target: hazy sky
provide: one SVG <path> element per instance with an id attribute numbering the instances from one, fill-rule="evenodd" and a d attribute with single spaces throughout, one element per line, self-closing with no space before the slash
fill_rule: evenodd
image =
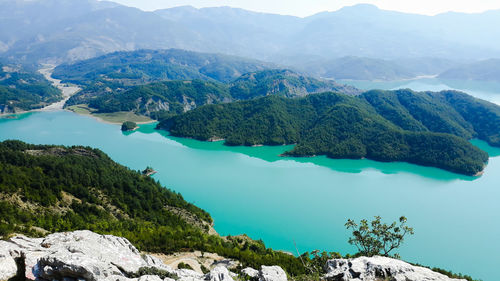
<path id="1" fill-rule="evenodd" d="M 186 5 L 198 7 L 231 6 L 256 11 L 301 16 L 306 16 L 323 11 L 334 11 L 344 6 L 348 6 L 360 3 L 371 3 L 383 9 L 431 15 L 451 11 L 473 13 L 493 9 L 500 9 L 500 0 L 111 0 L 125 5 L 137 7 L 146 10 L 151 10 Z"/>

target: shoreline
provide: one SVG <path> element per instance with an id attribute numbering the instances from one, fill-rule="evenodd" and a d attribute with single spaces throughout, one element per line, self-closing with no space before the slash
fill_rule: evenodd
<path id="1" fill-rule="evenodd" d="M 62 109 L 45 110 L 39 109 L 35 109 L 27 111 L 21 111 L 13 113 L 0 113 L 0 118 L 5 119 L 17 119 L 15 118 L 9 118 L 8 116 L 20 115 L 23 114 L 41 112 L 54 112 L 63 111 L 70 112 L 76 114 L 80 116 L 87 116 L 92 118 L 99 122 L 107 124 L 118 125 L 120 125 L 124 122 L 114 122 L 105 120 L 99 117 L 92 114 L 88 114 L 78 113 L 72 110 L 64 108 L 60 108 Z M 154 123 L 159 121 L 157 120 L 150 120 L 152 121 L 134 122 L 135 123 L 139 125 L 149 124 Z M 138 129 L 139 127 L 135 128 Z"/>
<path id="2" fill-rule="evenodd" d="M 100 117 L 93 114 L 89 114 L 79 113 L 69 109 L 64 109 L 66 108 L 62 109 L 62 110 L 74 113 L 75 114 L 82 116 L 87 116 L 92 118 L 99 122 L 107 124 L 117 125 L 121 125 L 121 124 L 126 121 L 116 122 L 105 120 Z M 139 125 L 149 124 L 153 123 L 158 122 L 158 120 L 154 120 L 152 119 L 151 121 L 133 122 Z M 134 131 L 136 130 L 140 127 L 138 127 L 133 130 Z"/>
<path id="3" fill-rule="evenodd" d="M 45 79 L 49 81 L 52 85 L 61 91 L 62 100 L 56 102 L 45 106 L 40 108 L 28 110 L 27 111 L 23 110 L 10 113 L 0 113 L 0 117 L 9 116 L 11 115 L 22 114 L 33 112 L 40 112 L 53 111 L 64 110 L 64 106 L 70 97 L 82 90 L 79 86 L 68 86 L 61 83 L 61 80 L 53 78 L 52 74 L 56 66 L 51 64 L 44 64 L 42 68 L 38 69 L 38 72 L 43 75 Z"/>
<path id="4" fill-rule="evenodd" d="M 467 174 L 463 173 L 455 172 L 451 170 L 436 166 L 430 165 L 426 165 L 414 163 L 402 160 L 394 161 L 381 161 L 365 157 L 357 158 L 332 158 L 327 156 L 323 154 L 315 155 L 304 155 L 298 156 L 294 155 L 290 155 L 285 152 L 278 155 L 278 157 L 289 158 L 304 158 L 304 159 L 317 157 L 324 156 L 328 159 L 337 160 L 350 160 L 361 161 L 366 160 L 381 163 L 400 163 L 412 165 L 425 168 L 436 169 L 443 172 L 453 174 L 458 178 L 464 180 L 475 180 L 481 178 L 485 173 L 485 168 L 481 171 L 474 174 Z M 249 145 L 228 145 L 224 143 L 223 146 L 234 147 L 249 147 L 253 148 L 264 147 L 273 147 L 274 145 L 259 144 Z M 173 136 L 175 137 L 185 139 L 192 139 L 197 141 L 210 143 L 215 142 L 211 138 L 204 140 L 197 139 L 192 137 L 182 136 Z M 276 146 L 282 146 L 295 145 L 297 144 L 284 144 Z M 165 131 L 169 132 L 168 130 Z"/>
<path id="5" fill-rule="evenodd" d="M 409 78 L 405 78 L 392 80 L 376 79 L 372 80 L 358 79 L 346 79 L 326 78 L 322 77 L 323 79 L 328 80 L 333 80 L 338 82 L 343 83 L 347 81 L 360 82 L 373 82 L 377 83 L 382 82 L 397 82 L 412 81 L 422 79 L 434 79 L 438 78 L 439 74 L 434 74 L 436 75 L 421 75 Z"/>

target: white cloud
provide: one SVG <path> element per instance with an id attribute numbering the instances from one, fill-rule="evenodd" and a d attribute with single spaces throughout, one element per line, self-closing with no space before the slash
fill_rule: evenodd
<path id="1" fill-rule="evenodd" d="M 348 6 L 360 3 L 368 3 L 373 4 L 382 9 L 430 15 L 451 11 L 471 13 L 475 13 L 493 9 L 500 9 L 500 0 L 387 0 L 111 0 L 126 5 L 140 8 L 144 10 L 151 10 L 174 7 L 184 5 L 190 5 L 199 8 L 203 7 L 226 6 L 236 7 L 256 11 L 291 15 L 302 16 L 308 16 L 323 11 L 332 11 L 337 10 L 344 6 Z"/>

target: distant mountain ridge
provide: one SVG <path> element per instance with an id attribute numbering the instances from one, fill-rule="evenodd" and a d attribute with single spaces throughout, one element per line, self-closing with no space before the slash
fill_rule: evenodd
<path id="1" fill-rule="evenodd" d="M 281 96 L 289 98 L 304 96 L 321 92 L 332 91 L 352 95 L 360 94 L 361 91 L 351 86 L 342 85 L 332 81 L 312 78 L 287 69 L 275 69 L 272 64 L 230 56 L 192 52 L 181 50 L 172 49 L 168 50 L 144 50 L 125 52 L 118 52 L 70 64 L 63 64 L 55 68 L 53 76 L 66 82 L 75 83 L 82 86 L 83 90 L 70 98 L 65 107 L 80 105 L 88 106 L 97 113 L 132 112 L 158 119 L 162 117 L 180 114 L 205 104 L 224 103 L 240 100 L 245 100 L 270 95 Z"/>
<path id="2" fill-rule="evenodd" d="M 369 57 L 386 59 L 426 57 L 476 59 L 500 56 L 500 30 L 493 28 L 500 25 L 500 11 L 491 11 L 479 14 L 448 13 L 430 17 L 382 10 L 370 5 L 359 5 L 343 8 L 337 11 L 321 13 L 305 18 L 259 13 L 226 7 L 197 9 L 184 7 L 148 12 L 111 3 L 92 0 L 73 0 L 27 1 L 3 0 L 0 15 L 0 56 L 25 63 L 42 62 L 62 62 L 88 58 L 114 51 L 122 50 L 178 48 L 196 51 L 222 53 L 276 62 L 293 62 L 295 58 L 331 59 L 347 56 Z"/>
<path id="3" fill-rule="evenodd" d="M 437 75 L 453 67 L 457 67 L 460 63 L 456 61 L 452 60 L 436 58 L 413 58 L 388 60 L 362 57 L 349 56 L 328 60 L 313 60 L 302 63 L 298 63 L 296 67 L 305 72 L 320 77 L 339 80 L 371 80 L 392 81 L 415 78 L 421 76 L 432 76 Z"/>
<path id="4" fill-rule="evenodd" d="M 491 59 L 458 66 L 450 69 L 440 74 L 439 78 L 447 79 L 464 80 L 487 81 L 500 82 L 500 59 Z"/>
<path id="5" fill-rule="evenodd" d="M 115 52 L 94 58 L 60 65 L 55 68 L 53 76 L 64 81 L 82 84 L 93 82 L 97 79 L 104 79 L 108 81 L 119 81 L 123 84 L 140 84 L 162 80 L 200 79 L 210 81 L 229 82 L 243 74 L 249 72 L 276 67 L 274 64 L 233 56 L 218 54 L 202 53 L 177 49 L 155 50 L 144 50 Z"/>

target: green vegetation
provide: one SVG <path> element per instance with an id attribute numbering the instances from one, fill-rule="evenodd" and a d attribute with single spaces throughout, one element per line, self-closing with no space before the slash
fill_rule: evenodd
<path id="1" fill-rule="evenodd" d="M 145 177 L 138 171 L 133 171 L 114 162 L 100 150 L 76 146 L 70 147 L 43 145 L 32 145 L 17 141 L 5 141 L 0 143 L 0 237 L 5 237 L 13 233 L 23 233 L 36 236 L 42 235 L 41 231 L 55 232 L 87 229 L 104 234 L 111 234 L 127 238 L 142 251 L 169 253 L 195 250 L 217 253 L 222 256 L 239 260 L 244 267 L 249 266 L 257 269 L 262 265 L 278 265 L 284 268 L 293 280 L 319 280 L 319 276 L 325 273 L 323 266 L 328 259 L 341 257 L 340 253 L 331 253 L 315 251 L 296 257 L 289 254 L 266 248 L 262 241 L 254 241 L 243 235 L 239 236 L 222 238 L 216 235 L 209 235 L 206 230 L 186 222 L 180 217 L 170 212 L 167 207 L 180 208 L 190 213 L 202 222 L 211 223 L 212 219 L 209 214 L 184 200 L 181 195 L 163 187 L 149 177 Z M 141 268 L 137 275 L 130 278 L 151 274 L 174 278 L 166 272 L 150 268 Z M 450 272 L 434 269 L 450 276 Z"/>
<path id="2" fill-rule="evenodd" d="M 377 91 L 368 92 L 356 97 L 333 93 L 317 94 L 298 99 L 289 99 L 273 96 L 234 103 L 204 106 L 181 115 L 164 119 L 159 123 L 158 128 L 169 130 L 174 136 L 189 137 L 201 140 L 224 139 L 226 145 L 270 145 L 297 144 L 294 149 L 285 153 L 290 156 L 304 156 L 325 155 L 331 158 L 367 158 L 379 161 L 403 161 L 416 164 L 436 167 L 471 176 L 483 170 L 488 158 L 487 153 L 469 143 L 467 139 L 475 137 L 482 139 L 493 145 L 499 145 L 500 121 L 500 110 L 498 106 L 471 97 L 459 92 L 445 91 L 438 93 L 425 92 L 419 93 L 410 90 L 384 91 Z"/>
<path id="3" fill-rule="evenodd" d="M 169 115 L 182 113 L 187 110 L 203 104 L 221 102 L 230 99 L 227 87 L 223 84 L 198 80 L 191 81 L 168 81 L 148 84 L 148 85 L 137 86 L 123 92 L 114 92 L 94 95 L 83 92 L 84 101 L 80 95 L 67 101 L 69 106 L 76 102 L 82 102 L 87 103 L 89 107 L 96 110 L 93 114 L 124 112 L 132 112 L 157 118 L 163 114 Z"/>
<path id="4" fill-rule="evenodd" d="M 264 70 L 243 75 L 230 84 L 225 84 L 200 80 L 182 80 L 158 82 L 137 86 L 127 86 L 107 81 L 95 83 L 85 87 L 82 91 L 71 97 L 67 103 L 69 108 L 82 104 L 87 104 L 93 115 L 99 114 L 121 112 L 132 112 L 136 114 L 148 116 L 155 119 L 163 119 L 167 117 L 180 114 L 202 105 L 222 103 L 237 100 L 246 100 L 262 96 L 273 95 L 288 97 L 297 97 L 319 92 L 332 90 L 350 94 L 360 94 L 359 90 L 349 86 L 340 85 L 330 81 L 319 80 L 303 76 L 288 70 Z"/>
<path id="5" fill-rule="evenodd" d="M 21 69 L 17 69 L 10 71 L 3 71 L 3 65 L 0 64 L 0 113 L 13 113 L 19 111 L 24 111 L 41 108 L 52 103 L 62 100 L 62 95 L 60 91 L 54 87 L 40 74 L 32 72 L 27 72 Z"/>
<path id="6" fill-rule="evenodd" d="M 233 98 L 237 100 L 245 100 L 263 96 L 272 95 L 287 97 L 295 97 L 306 96 L 307 94 L 331 91 L 340 92 L 348 94 L 358 94 L 361 92 L 353 87 L 338 84 L 332 81 L 323 80 L 319 80 L 309 77 L 304 76 L 286 69 L 274 69 L 248 73 L 243 75 L 231 83 L 230 91 Z"/>
<path id="7" fill-rule="evenodd" d="M 142 122 L 150 122 L 153 120 L 146 116 L 136 114 L 133 112 L 128 112 L 122 111 L 110 113 L 96 113 L 98 110 L 91 108 L 84 104 L 78 104 L 76 105 L 67 106 L 66 109 L 70 110 L 76 113 L 84 115 L 90 115 L 102 120 L 106 122 L 115 123 L 119 124 L 124 122 L 129 121 L 137 123 Z"/>
<path id="8" fill-rule="evenodd" d="M 440 268 L 432 267 L 434 268 L 430 268 L 432 271 L 440 273 L 447 276 L 451 278 L 460 279 L 464 279 L 468 281 L 481 281 L 479 280 L 473 279 L 472 277 L 468 275 L 464 275 L 460 273 L 457 274 L 450 271 L 445 270 Z M 420 264 L 419 266 L 421 266 Z"/>
<path id="9" fill-rule="evenodd" d="M 126 52 L 117 52 L 70 64 L 63 64 L 55 68 L 53 76 L 66 82 L 70 82 L 82 85 L 91 84 L 98 80 L 109 81 L 125 85 L 131 85 L 144 84 L 156 81 L 169 80 L 189 80 L 198 79 L 212 81 L 229 82 L 244 73 L 260 70 L 270 67 L 270 64 L 259 61 L 224 55 L 200 53 L 175 49 L 167 50 L 142 50 Z"/>
<path id="10" fill-rule="evenodd" d="M 193 269 L 190 265 L 183 262 L 180 262 L 177 266 L 178 269 L 188 269 L 193 270 Z"/>
<path id="11" fill-rule="evenodd" d="M 134 122 L 128 121 L 124 121 L 121 127 L 122 132 L 123 131 L 129 131 L 134 130 L 138 127 L 136 123 Z"/>
<path id="12" fill-rule="evenodd" d="M 92 109 L 87 106 L 88 105 L 82 104 L 77 104 L 79 105 L 75 105 L 67 106 L 66 109 L 70 110 L 78 114 L 85 115 L 90 115 L 97 110 L 93 109 Z"/>
<path id="13" fill-rule="evenodd" d="M 474 98 L 466 94 L 452 91 L 442 92 L 442 99 L 452 106 L 468 123 L 472 124 L 474 133 L 473 136 L 478 138 L 487 142 L 492 146 L 500 147 L 500 107 L 495 104 L 482 100 Z"/>
<path id="14" fill-rule="evenodd" d="M 128 278 L 138 278 L 142 276 L 149 275 L 155 275 L 161 278 L 161 279 L 170 278 L 175 279 L 173 280 L 177 280 L 180 278 L 175 274 L 171 273 L 165 270 L 163 270 L 153 267 L 141 267 L 137 272 L 133 274 L 129 274 Z"/>
<path id="15" fill-rule="evenodd" d="M 40 236 L 39 228 L 52 232 L 86 229 L 100 233 L 125 237 L 142 251 L 168 253 L 195 250 L 217 253 L 222 256 L 240 260 L 244 265 L 257 268 L 263 265 L 281 265 L 290 275 L 298 275 L 306 273 L 299 259 L 288 254 L 266 248 L 262 242 L 240 237 L 228 237 L 224 239 L 216 235 L 209 235 L 205 228 L 188 223 L 180 217 L 170 212 L 167 207 L 180 208 L 190 213 L 201 222 L 208 224 L 213 222 L 209 214 L 184 200 L 181 195 L 163 187 L 150 177 L 145 177 L 138 171 L 133 171 L 114 162 L 101 151 L 85 147 L 71 147 L 31 145 L 18 141 L 4 141 L 0 145 L 0 236 L 6 236 L 14 232 Z"/>
<path id="16" fill-rule="evenodd" d="M 147 168 L 142 171 L 142 174 L 148 176 L 155 174 L 156 172 L 152 167 L 148 166 Z"/>
<path id="17" fill-rule="evenodd" d="M 390 252 L 400 247 L 406 235 L 414 235 L 414 230 L 406 225 L 407 218 L 403 216 L 399 218 L 399 225 L 395 222 L 389 225 L 381 222 L 381 216 L 375 216 L 375 219 L 369 223 L 367 220 L 361 220 L 359 225 L 349 218 L 345 225 L 347 229 L 352 229 L 352 236 L 349 240 L 349 243 L 356 246 L 359 252 L 359 255 L 372 257 L 370 256 L 378 255 L 389 256 Z M 395 257 L 399 257 L 397 253 Z"/>
<path id="18" fill-rule="evenodd" d="M 116 123 L 118 124 L 126 121 L 137 122 L 149 122 L 153 121 L 149 117 L 141 115 L 138 115 L 132 112 L 123 112 L 119 111 L 121 112 L 105 113 L 92 113 L 93 116 L 104 121 L 112 123 Z"/>

